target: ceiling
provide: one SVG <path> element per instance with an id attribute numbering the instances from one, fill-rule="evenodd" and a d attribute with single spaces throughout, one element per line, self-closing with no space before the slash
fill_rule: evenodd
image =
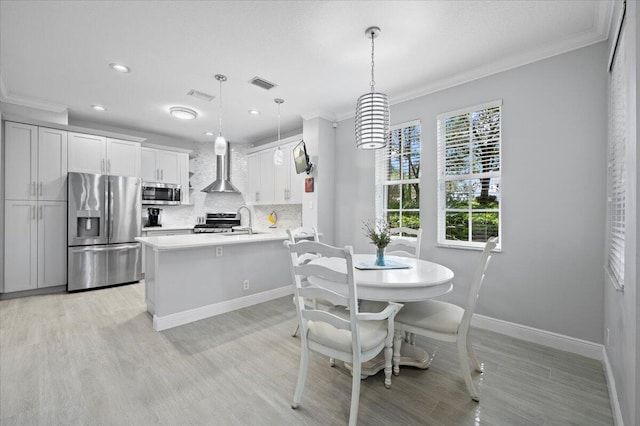
<path id="1" fill-rule="evenodd" d="M 301 128 L 303 118 L 323 117 L 335 121 L 353 116 L 357 97 L 369 90 L 371 46 L 364 29 L 375 24 L 382 29 L 375 45 L 375 90 L 387 93 L 392 104 L 606 39 L 613 6 L 611 1 L 548 0 L 538 1 L 214 1 L 5 1 L 0 2 L 0 101 L 57 111 L 68 109 L 70 121 L 88 121 L 197 141 L 213 140 L 203 133 L 218 130 L 218 84 L 213 75 L 224 74 L 229 78 L 223 85 L 223 133 L 229 141 L 243 143 L 257 142 L 277 134 L 278 110 L 273 98 L 283 98 L 281 121 L 282 133 Z M 168 109 L 173 105 L 190 107 L 199 113 L 197 120 L 183 121 L 169 116 Z M 256 75 L 278 85 L 269 91 L 247 83 Z M 217 97 L 211 103 L 186 95 L 191 88 Z M 115 62 L 131 67 L 130 74 L 118 74 L 108 66 Z M 98 112 L 90 109 L 90 104 L 104 105 L 108 111 Z M 250 108 L 262 112 L 258 116 L 249 115 Z"/>

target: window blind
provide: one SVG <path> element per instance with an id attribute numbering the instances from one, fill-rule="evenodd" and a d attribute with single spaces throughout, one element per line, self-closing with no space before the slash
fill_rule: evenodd
<path id="1" fill-rule="evenodd" d="M 446 245 L 474 247 L 482 247 L 488 238 L 500 235 L 501 201 L 501 108 L 502 100 L 437 115 L 438 148 L 438 243 Z"/>
<path id="2" fill-rule="evenodd" d="M 611 68 L 610 79 L 609 136 L 608 134 L 607 208 L 608 237 L 606 267 L 610 274 L 614 286 L 618 289 L 624 289 L 625 223 L 625 179 L 626 139 L 627 119 L 626 115 L 627 109 L 627 87 L 625 77 L 625 68 L 624 29 L 620 32 L 619 42 Z"/>

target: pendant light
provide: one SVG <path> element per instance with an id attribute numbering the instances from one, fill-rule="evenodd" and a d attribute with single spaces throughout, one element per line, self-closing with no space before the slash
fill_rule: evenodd
<path id="1" fill-rule="evenodd" d="M 371 39 L 371 79 L 370 83 L 371 91 L 360 96 L 357 101 L 355 124 L 356 144 L 358 148 L 369 150 L 372 149 L 377 149 L 385 147 L 388 139 L 390 118 L 388 98 L 386 94 L 375 91 L 374 68 L 374 39 L 378 37 L 380 33 L 380 27 L 368 27 L 365 32 L 366 36 Z"/>
<path id="2" fill-rule="evenodd" d="M 278 146 L 273 155 L 273 161 L 276 166 L 281 166 L 283 163 L 283 153 L 280 147 Z M 280 110 L 281 104 L 284 103 L 284 99 L 277 98 L 273 100 L 278 106 L 278 137 L 277 141 L 280 142 L 280 117 L 281 119 Z"/>
<path id="3" fill-rule="evenodd" d="M 222 83 L 228 80 L 225 75 L 215 74 L 215 79 L 219 81 L 219 134 L 216 138 L 214 144 L 214 151 L 217 156 L 225 156 L 227 148 L 227 143 L 226 139 L 222 136 Z"/>

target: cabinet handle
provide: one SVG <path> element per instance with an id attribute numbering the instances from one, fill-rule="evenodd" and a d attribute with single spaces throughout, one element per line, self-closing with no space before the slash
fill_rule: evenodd
<path id="1" fill-rule="evenodd" d="M 158 180 L 160 179 L 159 175 L 160 175 L 159 169 L 156 169 L 156 179 Z"/>
<path id="2" fill-rule="evenodd" d="M 104 159 L 101 159 L 101 172 L 104 172 L 105 168 L 104 163 Z"/>
<path id="3" fill-rule="evenodd" d="M 43 194 L 43 184 L 41 180 L 39 183 L 39 195 L 42 196 Z"/>
<path id="4" fill-rule="evenodd" d="M 163 174 L 164 170 L 162 169 L 160 170 L 161 176 L 161 181 L 164 181 L 164 172 Z"/>
<path id="5" fill-rule="evenodd" d="M 31 206 L 31 211 L 32 209 L 31 216 L 32 220 L 35 220 L 36 216 L 36 208 L 35 206 Z"/>
<path id="6" fill-rule="evenodd" d="M 37 195 L 36 190 L 36 182 L 34 181 L 32 181 L 32 185 L 31 185 L 32 187 L 30 192 L 33 196 Z"/>
<path id="7" fill-rule="evenodd" d="M 110 159 L 108 159 L 107 162 L 107 172 L 111 173 L 109 172 L 111 172 L 111 166 Z"/>
<path id="8" fill-rule="evenodd" d="M 39 206 L 39 219 L 42 220 L 43 218 L 43 206 Z"/>

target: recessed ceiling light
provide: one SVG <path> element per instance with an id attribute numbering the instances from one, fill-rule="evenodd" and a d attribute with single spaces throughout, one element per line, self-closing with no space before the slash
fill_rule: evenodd
<path id="1" fill-rule="evenodd" d="M 90 106 L 92 107 L 91 108 L 97 111 L 106 111 L 106 108 L 104 106 L 95 104 Z"/>
<path id="2" fill-rule="evenodd" d="M 254 115 L 258 115 L 261 113 L 257 110 L 254 110 L 252 109 L 248 111 L 249 114 Z"/>
<path id="3" fill-rule="evenodd" d="M 113 69 L 118 72 L 123 73 L 128 73 L 130 72 L 130 68 L 124 65 L 116 63 L 111 63 L 110 66 Z"/>
<path id="4" fill-rule="evenodd" d="M 170 108 L 170 114 L 174 117 L 181 119 L 187 120 L 191 120 L 197 118 L 198 115 L 197 112 L 191 109 L 184 107 L 179 107 L 175 106 Z"/>
<path id="5" fill-rule="evenodd" d="M 214 133 L 210 131 L 208 131 L 204 133 L 206 134 L 204 135 L 210 136 L 214 136 Z"/>

